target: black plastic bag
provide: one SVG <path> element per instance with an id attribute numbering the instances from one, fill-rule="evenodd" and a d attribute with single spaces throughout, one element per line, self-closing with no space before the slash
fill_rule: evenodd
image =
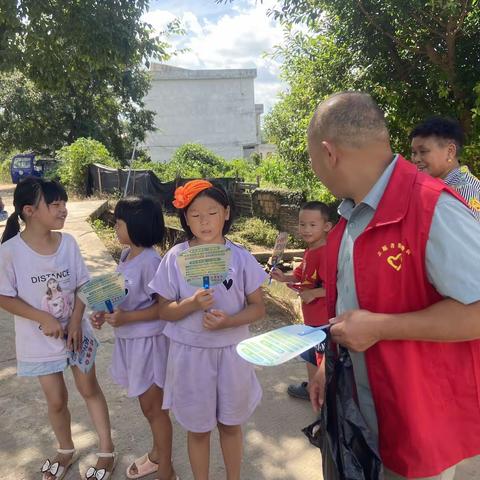
<path id="1" fill-rule="evenodd" d="M 322 437 L 323 439 L 322 431 L 321 420 L 320 418 L 312 424 L 302 429 L 302 431 L 308 439 L 312 445 L 320 449 L 322 448 Z"/>
<path id="2" fill-rule="evenodd" d="M 341 347 L 338 355 L 328 348 L 325 355 L 327 378 L 325 400 L 319 420 L 302 430 L 312 444 L 322 449 L 324 476 L 325 480 L 381 480 L 383 476 L 382 465 L 375 439 L 364 419 L 355 400 L 356 394 L 352 363 L 348 350 Z"/>

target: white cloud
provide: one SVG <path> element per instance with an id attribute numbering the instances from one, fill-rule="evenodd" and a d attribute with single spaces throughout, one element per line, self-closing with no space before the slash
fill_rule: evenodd
<path id="1" fill-rule="evenodd" d="M 152 26 L 156 33 L 158 33 L 166 29 L 167 24 L 174 20 L 176 18 L 175 14 L 169 11 L 163 10 L 155 10 L 149 12 L 143 16 L 143 20 Z"/>
<path id="2" fill-rule="evenodd" d="M 153 10 L 144 15 L 144 20 L 151 24 L 157 32 L 164 30 L 167 24 L 176 17 L 180 19 L 186 32 L 185 37 L 169 39 L 176 49 L 188 48 L 188 51 L 172 58 L 168 63 L 179 67 L 196 69 L 203 68 L 249 68 L 256 67 L 258 75 L 256 82 L 256 103 L 264 103 L 266 113 L 276 100 L 276 95 L 283 87 L 279 78 L 280 65 L 279 60 L 263 56 L 264 52 L 271 53 L 275 45 L 283 44 L 283 32 L 281 26 L 267 15 L 267 10 L 276 4 L 277 0 L 265 0 L 261 3 L 255 0 L 249 0 L 242 2 L 234 2 L 228 9 L 222 8 L 218 16 L 210 15 L 203 16 L 202 11 L 194 8 L 173 11 L 169 10 Z M 193 2 L 184 2 L 186 6 L 193 6 Z"/>

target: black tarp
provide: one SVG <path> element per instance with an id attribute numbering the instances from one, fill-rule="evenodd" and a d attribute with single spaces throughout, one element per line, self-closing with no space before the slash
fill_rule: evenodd
<path id="1" fill-rule="evenodd" d="M 150 170 L 133 170 L 132 168 L 128 185 L 127 195 L 147 195 L 159 198 L 165 211 L 170 212 L 176 211 L 172 205 L 174 191 L 177 186 L 184 183 L 190 179 L 179 178 L 174 181 L 165 182 L 161 182 L 154 172 Z M 129 173 L 129 169 L 117 169 L 98 164 L 92 164 L 89 168 L 87 194 L 99 193 L 118 194 L 123 194 Z M 235 178 L 216 178 L 212 179 L 206 179 L 221 185 L 229 194 L 233 194 L 236 183 L 242 180 Z"/>

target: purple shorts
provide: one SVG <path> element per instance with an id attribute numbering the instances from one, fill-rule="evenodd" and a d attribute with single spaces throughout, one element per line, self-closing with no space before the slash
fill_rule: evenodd
<path id="1" fill-rule="evenodd" d="M 147 391 L 151 386 L 155 384 L 160 388 L 164 387 L 165 381 L 169 342 L 168 338 L 163 335 L 157 335 L 152 337 L 132 338 L 116 338 L 112 358 L 112 365 L 110 371 L 113 380 L 118 384 L 126 388 L 128 397 L 137 397 Z"/>
<path id="2" fill-rule="evenodd" d="M 180 425 L 188 431 L 201 433 L 211 431 L 220 423 L 227 425 L 240 425 L 246 422 L 260 402 L 262 395 L 261 387 L 256 377 L 253 365 L 249 364 L 237 354 L 235 345 L 218 348 L 208 348 L 194 347 L 171 341 L 167 367 L 167 375 L 165 383 L 163 409 L 171 409 Z"/>

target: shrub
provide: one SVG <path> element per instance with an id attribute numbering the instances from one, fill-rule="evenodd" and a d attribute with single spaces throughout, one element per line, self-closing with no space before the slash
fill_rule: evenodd
<path id="1" fill-rule="evenodd" d="M 315 185 L 308 191 L 307 198 L 308 201 L 315 200 L 323 202 L 329 205 L 333 205 L 338 204 L 338 201 L 328 189 L 324 185 L 319 182 L 317 185 Z"/>
<path id="2" fill-rule="evenodd" d="M 226 161 L 226 169 L 224 173 L 224 177 L 237 177 L 241 179 L 246 182 L 255 183 L 257 182 L 257 176 L 260 175 L 258 169 L 258 165 L 252 158 L 253 154 L 250 159 L 242 159 L 242 158 Z"/>
<path id="3" fill-rule="evenodd" d="M 461 163 L 467 164 L 470 168 L 472 173 L 478 177 L 480 177 L 480 141 L 472 142 L 472 143 L 465 147 L 463 153 L 461 157 Z"/>
<path id="4" fill-rule="evenodd" d="M 262 180 L 262 184 L 265 184 L 278 187 L 286 187 L 288 186 L 286 182 L 288 178 L 288 173 L 285 162 L 283 162 L 277 154 L 273 154 L 262 160 L 257 170 Z"/>
<path id="5" fill-rule="evenodd" d="M 167 165 L 164 163 L 156 162 L 141 160 L 135 160 L 132 164 L 132 168 L 135 169 L 146 170 L 150 170 L 154 172 L 158 178 L 162 181 L 166 181 L 166 175 Z"/>
<path id="6" fill-rule="evenodd" d="M 107 166 L 116 167 L 120 166 L 118 162 L 111 157 L 105 146 L 101 143 L 90 138 L 78 138 L 75 142 L 68 146 L 62 147 L 57 153 L 57 158 L 60 162 L 58 173 L 60 180 L 68 189 L 80 194 L 84 194 L 86 190 L 87 174 L 89 165 L 95 163 L 99 163 Z"/>
<path id="7" fill-rule="evenodd" d="M 251 163 L 258 167 L 262 162 L 262 156 L 259 152 L 255 152 L 251 154 L 248 160 Z"/>
<path id="8" fill-rule="evenodd" d="M 278 233 L 278 229 L 274 225 L 267 221 L 256 217 L 251 218 L 242 218 L 237 220 L 232 227 L 232 234 L 230 235 L 231 239 L 240 243 L 260 245 L 266 247 L 273 247 Z"/>
<path id="9" fill-rule="evenodd" d="M 166 180 L 172 180 L 178 177 L 189 178 L 222 177 L 227 169 L 226 161 L 221 157 L 201 145 L 188 143 L 179 148 L 174 154 L 171 161 L 165 165 L 166 168 L 165 172 L 167 177 Z"/>
<path id="10" fill-rule="evenodd" d="M 10 171 L 11 161 L 16 154 L 22 153 L 18 150 L 12 150 L 7 152 L 3 151 L 0 151 L 0 183 L 11 183 L 12 182 Z"/>
<path id="11" fill-rule="evenodd" d="M 11 158 L 4 158 L 0 157 L 0 183 L 11 183 L 11 176 L 10 172 Z"/>

